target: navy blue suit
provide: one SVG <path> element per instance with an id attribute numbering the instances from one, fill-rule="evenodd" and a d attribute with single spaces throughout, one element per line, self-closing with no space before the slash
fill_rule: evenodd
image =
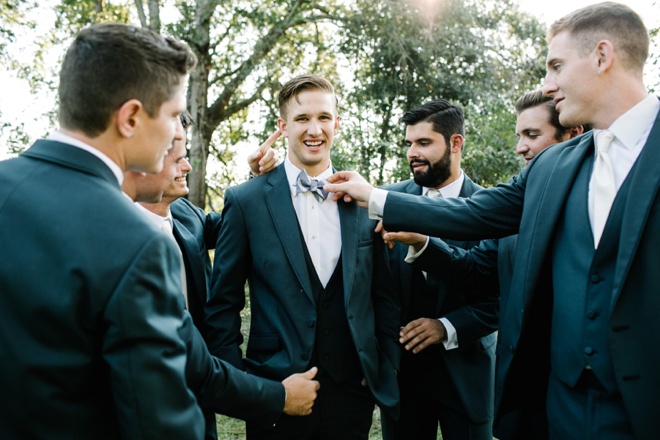
<path id="1" fill-rule="evenodd" d="M 272 172 L 226 190 L 222 227 L 215 254 L 212 287 L 206 310 L 207 321 L 205 338 L 212 353 L 253 374 L 279 380 L 293 373 L 299 373 L 310 367 L 310 362 L 319 360 L 317 350 L 321 315 L 326 310 L 315 296 L 315 285 L 306 256 L 306 246 L 299 229 L 284 166 L 280 165 Z M 373 273 L 375 255 L 385 255 L 374 251 L 376 244 L 373 232 L 376 223 L 367 218 L 366 212 L 355 205 L 339 202 L 342 241 L 341 264 L 340 294 L 343 298 L 339 317 L 347 323 L 348 334 L 341 340 L 348 344 L 347 351 L 328 353 L 329 359 L 351 359 L 350 352 L 356 353 L 357 373 L 365 379 L 376 403 L 394 414 L 398 411 L 398 390 L 395 375 L 399 353 L 398 340 L 399 307 L 395 297 L 386 290 L 372 287 L 372 277 L 376 283 L 384 277 Z M 251 322 L 246 357 L 242 357 L 241 311 L 245 306 L 245 281 L 249 282 Z M 330 335 L 338 328 L 339 322 L 327 328 Z M 323 386 L 318 397 L 322 398 Z"/>
<path id="2" fill-rule="evenodd" d="M 546 149 L 535 158 L 512 183 L 476 192 L 470 200 L 421 200 L 395 193 L 388 194 L 384 215 L 386 228 L 412 230 L 455 238 L 481 238 L 506 236 L 520 231 L 509 300 L 502 316 L 498 343 L 496 381 L 496 408 L 499 416 L 524 407 L 544 408 L 551 363 L 562 363 L 561 356 L 551 359 L 551 344 L 574 344 L 582 341 L 550 341 L 550 332 L 558 330 L 552 325 L 553 287 L 561 275 L 555 272 L 558 263 L 554 258 L 565 244 L 557 235 L 570 233 L 570 222 L 565 213 L 573 197 L 584 196 L 587 188 L 575 186 L 588 161 L 593 161 L 593 134 L 588 133 L 582 136 Z M 642 439 L 660 439 L 660 426 L 657 422 L 657 410 L 660 406 L 660 369 L 660 351 L 652 348 L 660 336 L 660 322 L 656 316 L 660 306 L 660 298 L 657 294 L 660 281 L 660 253 L 658 249 L 660 238 L 660 117 L 657 116 L 646 144 L 624 183 L 628 191 L 618 193 L 604 232 L 606 246 L 594 255 L 591 270 L 587 264 L 588 276 L 581 280 L 583 290 L 577 299 L 591 305 L 592 295 L 604 286 L 598 297 L 604 300 L 605 314 L 587 313 L 580 320 L 587 327 L 600 322 L 606 330 L 604 351 L 596 352 L 585 347 L 584 356 L 606 356 L 604 364 L 609 371 L 600 378 L 606 387 L 614 387 L 621 397 L 627 418 L 636 437 Z M 576 247 L 575 255 L 584 260 L 589 250 Z M 586 206 L 582 206 L 581 217 L 586 217 Z"/>
<path id="3" fill-rule="evenodd" d="M 179 334 L 184 322 L 179 260 L 175 245 L 138 212 L 121 190 L 115 175 L 99 158 L 79 148 L 59 142 L 40 140 L 18 158 L 0 162 L 0 340 L 0 390 L 0 438 L 80 439 L 157 438 L 162 439 L 203 438 L 203 417 L 184 377 L 186 347 Z"/>
<path id="4" fill-rule="evenodd" d="M 454 434 L 463 439 L 472 428 L 472 438 L 490 439 L 493 415 L 495 348 L 499 304 L 497 278 L 494 272 L 479 276 L 454 280 L 449 274 L 438 277 L 430 271 L 424 283 L 421 266 L 416 260 L 412 265 L 404 261 L 409 246 L 397 243 L 390 253 L 390 263 L 395 281 L 402 298 L 402 326 L 419 317 L 435 318 L 447 318 L 457 330 L 459 348 L 447 351 L 442 344 L 430 346 L 417 355 L 405 351 L 398 380 L 401 390 L 402 419 L 397 422 L 383 414 L 383 435 L 385 439 L 426 438 L 436 438 L 439 419 L 445 437 Z M 422 187 L 409 180 L 385 187 L 391 191 L 417 195 L 422 195 Z M 466 176 L 458 197 L 469 197 L 480 188 Z M 474 247 L 477 242 L 449 241 L 452 247 L 462 249 Z M 446 244 L 436 238 L 430 238 L 429 245 L 421 255 L 428 258 L 425 254 L 437 246 Z M 424 296 L 431 296 L 430 301 L 425 300 Z"/>

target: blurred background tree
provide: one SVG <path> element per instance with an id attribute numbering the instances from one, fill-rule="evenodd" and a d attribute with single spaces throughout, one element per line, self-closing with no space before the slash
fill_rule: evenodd
<path id="1" fill-rule="evenodd" d="M 189 134 L 190 159 L 194 169 L 189 175 L 190 201 L 207 209 L 221 210 L 224 189 L 246 179 L 248 169 L 244 159 L 275 129 L 278 112 L 276 100 L 280 85 L 300 73 L 319 73 L 334 82 L 340 99 L 341 126 L 333 154 L 333 165 L 338 169 L 357 169 L 376 185 L 408 178 L 411 174 L 405 157 L 404 128 L 399 120 L 405 111 L 432 99 L 444 98 L 464 107 L 466 118 L 466 141 L 462 166 L 472 179 L 486 186 L 506 180 L 523 165 L 514 153 L 515 100 L 526 91 L 540 86 L 544 73 L 545 27 L 539 20 L 521 11 L 517 0 L 223 0 L 41 0 L 7 0 L 0 4 L 0 61 L 20 77 L 28 80 L 35 93 L 53 96 L 57 85 L 57 69 L 67 43 L 83 26 L 102 21 L 130 22 L 187 41 L 199 59 L 188 83 L 188 107 L 196 122 Z M 0 114 L 0 136 L 10 147 L 10 154 L 16 154 L 31 139 L 21 123 L 4 120 Z M 16 45 L 19 33 L 33 37 L 29 43 L 34 56 L 21 63 L 8 50 Z M 43 16 L 49 9 L 55 18 L 46 32 L 38 35 L 34 13 Z M 56 125 L 56 103 L 45 100 L 44 113 L 52 130 Z M 279 140 L 276 147 L 284 157 L 284 140 Z M 649 62 L 658 64 L 657 46 Z M 658 29 L 651 32 L 657 42 Z"/>

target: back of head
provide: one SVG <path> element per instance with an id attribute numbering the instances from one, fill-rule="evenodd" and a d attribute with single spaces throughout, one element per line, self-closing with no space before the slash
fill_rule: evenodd
<path id="1" fill-rule="evenodd" d="M 445 141 L 449 146 L 451 135 L 458 134 L 464 136 L 464 116 L 462 108 L 453 104 L 446 100 L 442 99 L 438 99 L 426 103 L 419 107 L 405 113 L 402 118 L 402 122 L 407 126 L 416 124 L 420 122 L 430 122 L 433 126 L 433 130 L 443 135 Z"/>
<path id="2" fill-rule="evenodd" d="M 549 43 L 558 33 L 567 32 L 578 42 L 577 48 L 581 55 L 585 55 L 594 49 L 598 41 L 605 40 L 611 41 L 622 62 L 623 67 L 631 71 L 642 72 L 649 53 L 650 40 L 648 31 L 639 15 L 626 5 L 613 2 L 602 2 L 579 9 L 563 17 L 552 24 L 547 32 L 547 39 Z"/>
<path id="3" fill-rule="evenodd" d="M 280 117 L 286 119 L 288 105 L 291 99 L 297 99 L 298 94 L 308 91 L 320 91 L 335 94 L 334 86 L 326 79 L 319 75 L 307 74 L 298 76 L 288 81 L 282 88 L 278 96 L 278 104 L 280 113 Z"/>
<path id="4" fill-rule="evenodd" d="M 59 121 L 63 128 L 80 131 L 90 137 L 95 137 L 106 130 L 114 112 L 130 99 L 138 99 L 150 117 L 155 117 L 163 103 L 171 97 L 177 87 L 195 63 L 195 56 L 187 45 L 171 38 L 162 36 L 149 30 L 118 23 L 102 23 L 83 29 L 77 36 L 65 55 L 60 73 L 59 98 L 60 102 Z"/>

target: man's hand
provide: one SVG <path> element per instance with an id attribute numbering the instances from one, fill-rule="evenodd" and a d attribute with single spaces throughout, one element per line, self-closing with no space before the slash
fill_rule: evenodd
<path id="1" fill-rule="evenodd" d="M 324 185 L 324 190 L 328 192 L 334 192 L 333 199 L 336 201 L 343 197 L 346 202 L 354 200 L 361 206 L 366 208 L 373 188 L 360 174 L 354 171 L 341 171 L 334 174 L 328 178 L 328 184 Z"/>
<path id="2" fill-rule="evenodd" d="M 314 401 L 317 395 L 317 390 L 321 387 L 318 381 L 313 380 L 318 370 L 316 366 L 303 373 L 293 374 L 282 381 L 286 394 L 286 398 L 283 412 L 288 415 L 295 416 L 302 416 L 311 414 Z"/>
<path id="3" fill-rule="evenodd" d="M 405 349 L 416 354 L 420 352 L 429 346 L 435 344 L 439 344 L 447 339 L 447 334 L 444 325 L 438 319 L 424 318 L 419 318 L 409 323 L 401 329 L 399 342 L 404 345 Z"/>
<path id="4" fill-rule="evenodd" d="M 248 156 L 248 161 L 252 174 L 256 176 L 270 172 L 277 165 L 278 161 L 277 153 L 275 151 L 272 146 L 275 142 L 282 134 L 277 128 L 259 148 Z"/>
<path id="5" fill-rule="evenodd" d="M 378 223 L 374 231 L 376 234 L 380 233 L 385 244 L 391 249 L 394 247 L 395 242 L 399 242 L 405 245 L 412 246 L 417 253 L 423 248 L 427 241 L 428 236 L 416 233 L 400 231 L 398 232 L 389 232 L 384 229 L 383 223 L 381 219 Z"/>

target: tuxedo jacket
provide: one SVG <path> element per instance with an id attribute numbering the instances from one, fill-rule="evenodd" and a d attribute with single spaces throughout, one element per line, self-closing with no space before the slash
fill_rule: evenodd
<path id="1" fill-rule="evenodd" d="M 204 419 L 185 379 L 186 348 L 179 334 L 183 319 L 179 259 L 175 245 L 136 210 L 132 202 L 122 193 L 115 175 L 99 158 L 79 148 L 54 141 L 40 140 L 20 156 L 0 163 L 0 363 L 2 367 L 0 378 L 0 438 L 80 439 L 157 438 L 167 439 L 202 438 Z"/>
<path id="2" fill-rule="evenodd" d="M 442 376 L 432 373 L 438 366 L 424 365 L 425 371 L 418 371 L 420 382 L 425 382 L 431 393 L 435 382 L 451 381 L 457 391 L 462 403 L 473 423 L 484 423 L 493 419 L 495 349 L 499 302 L 496 272 L 492 272 L 471 277 L 452 277 L 452 273 L 436 275 L 437 287 L 437 301 L 434 310 L 428 310 L 424 317 L 433 318 L 447 318 L 455 328 L 457 332 L 459 348 L 447 351 L 442 344 L 425 349 L 439 352 L 439 356 L 428 360 L 439 360 L 445 364 L 449 376 Z M 413 273 L 425 270 L 417 261 L 411 264 L 404 262 L 409 246 L 397 243 L 389 253 L 392 271 L 401 294 L 402 302 L 402 321 L 401 325 L 405 325 L 415 317 L 408 315 L 413 297 L 420 295 L 413 290 Z M 422 188 L 413 179 L 384 187 L 389 190 L 418 196 L 422 196 Z M 446 244 L 439 239 L 431 237 L 427 248 L 420 257 L 428 252 L 433 253 L 433 248 L 440 245 L 448 245 L 461 250 L 475 246 L 478 242 L 447 240 Z M 469 197 L 480 188 L 466 176 L 458 197 Z"/>
<path id="3" fill-rule="evenodd" d="M 206 310 L 206 340 L 212 353 L 251 373 L 277 380 L 304 371 L 308 366 L 315 346 L 317 308 L 305 259 L 304 242 L 300 232 L 283 163 L 270 173 L 226 190 L 222 226 L 215 252 L 211 294 Z M 387 411 L 398 412 L 398 390 L 395 374 L 399 354 L 398 333 L 399 305 L 391 290 L 372 286 L 372 278 L 377 284 L 384 280 L 380 273 L 374 273 L 374 268 L 385 264 L 374 264 L 374 257 L 384 259 L 384 250 L 374 238 L 375 222 L 369 220 L 366 212 L 355 205 L 339 202 L 342 247 L 341 256 L 345 307 L 349 327 L 365 378 L 378 404 Z M 242 357 L 241 312 L 246 305 L 245 281 L 249 283 L 250 313 L 250 327 L 245 360 Z"/>
<path id="4" fill-rule="evenodd" d="M 500 327 L 497 352 L 496 403 L 499 415 L 544 400 L 549 368 L 549 341 L 552 293 L 549 257 L 552 251 L 554 232 L 574 180 L 586 157 L 594 151 L 593 132 L 581 136 L 547 149 L 534 158 L 513 182 L 477 192 L 468 200 L 425 200 L 395 193 L 388 194 L 384 212 L 386 229 L 415 230 L 432 235 L 469 239 L 504 236 L 519 232 L 510 296 Z M 619 248 L 613 270 L 600 276 L 613 277 L 611 296 L 611 313 L 608 318 L 610 346 L 616 380 L 629 419 L 636 436 L 641 439 L 660 438 L 660 426 L 657 422 L 657 410 L 660 406 L 660 350 L 653 349 L 660 336 L 660 321 L 656 316 L 660 306 L 658 287 L 660 283 L 660 254 L 658 247 L 660 238 L 660 114 L 656 119 L 643 149 L 628 177 L 631 185 L 630 197 L 626 200 L 620 233 Z"/>

